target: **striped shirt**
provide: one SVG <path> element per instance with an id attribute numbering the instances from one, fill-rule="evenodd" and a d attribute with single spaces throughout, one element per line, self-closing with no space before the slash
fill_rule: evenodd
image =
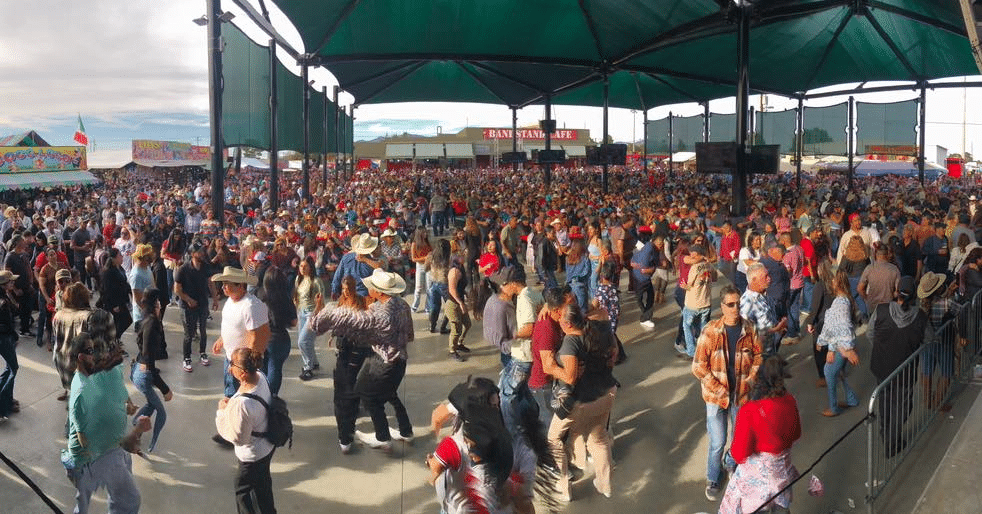
<path id="1" fill-rule="evenodd" d="M 394 296 L 385 302 L 373 302 L 365 312 L 344 308 L 338 308 L 334 305 L 327 306 L 313 316 L 310 322 L 313 330 L 319 335 L 331 329 L 336 336 L 372 340 L 371 347 L 386 363 L 408 358 L 407 347 L 408 343 L 414 340 L 414 332 L 409 304 L 400 298 Z"/>

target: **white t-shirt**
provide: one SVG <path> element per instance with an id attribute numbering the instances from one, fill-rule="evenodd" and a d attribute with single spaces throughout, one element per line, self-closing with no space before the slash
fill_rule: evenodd
<path id="1" fill-rule="evenodd" d="M 269 319 L 267 306 L 251 293 L 246 293 L 238 302 L 234 301 L 230 298 L 225 302 L 222 313 L 221 335 L 226 358 L 230 359 L 233 352 L 243 345 L 247 331 L 256 329 L 268 323 Z"/>
<path id="2" fill-rule="evenodd" d="M 544 302 L 541 291 L 526 286 L 516 297 L 516 328 L 519 328 L 528 323 L 534 323 L 540 309 Z M 513 342 L 511 348 L 511 355 L 514 360 L 521 362 L 532 362 L 531 342 L 531 338 L 516 338 Z"/>
<path id="3" fill-rule="evenodd" d="M 268 414 L 262 404 L 252 398 L 244 397 L 236 393 L 229 401 L 225 409 L 216 411 L 216 427 L 220 435 L 230 441 L 235 445 L 234 453 L 241 462 L 254 462 L 263 458 L 270 454 L 274 448 L 273 444 L 264 437 L 253 436 L 251 432 L 266 432 L 268 425 Z M 269 404 L 272 397 L 266 378 L 262 373 L 258 373 L 259 381 L 255 388 L 247 392 L 259 396 Z"/>

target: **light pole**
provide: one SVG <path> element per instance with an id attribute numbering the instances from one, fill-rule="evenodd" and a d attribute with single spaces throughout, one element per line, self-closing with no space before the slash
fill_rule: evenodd
<path id="1" fill-rule="evenodd" d="M 632 154 L 636 154 L 636 115 L 637 111 L 633 109 L 631 110 L 632 118 L 632 139 L 631 143 Z"/>

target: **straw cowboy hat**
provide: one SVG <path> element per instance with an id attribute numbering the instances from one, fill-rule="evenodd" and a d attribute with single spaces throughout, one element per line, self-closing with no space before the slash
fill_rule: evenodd
<path id="1" fill-rule="evenodd" d="M 927 272 L 922 277 L 918 285 L 917 292 L 917 297 L 923 299 L 928 297 L 944 284 L 946 277 L 944 274 L 939 274 L 931 272 Z"/>
<path id="2" fill-rule="evenodd" d="M 397 234 L 392 228 L 388 228 L 379 236 L 382 237 L 393 237 L 397 236 Z"/>
<path id="3" fill-rule="evenodd" d="M 0 285 L 4 285 L 10 282 L 16 281 L 19 277 L 19 275 L 15 275 L 8 270 L 2 270 L 0 273 Z"/>
<path id="4" fill-rule="evenodd" d="M 362 279 L 363 283 L 367 288 L 372 289 L 384 294 L 391 296 L 397 295 L 405 291 L 406 287 L 406 281 L 396 273 L 386 272 L 380 269 L 376 268 L 371 276 Z"/>
<path id="5" fill-rule="evenodd" d="M 137 245 L 136 249 L 132 255 L 132 258 L 138 260 L 153 254 L 153 249 L 151 245 L 147 244 L 141 244 Z"/>
<path id="6" fill-rule="evenodd" d="M 359 236 L 355 236 L 352 240 L 352 249 L 356 254 L 365 255 L 373 254 L 378 245 L 378 238 L 372 236 L 366 233 Z"/>
<path id="7" fill-rule="evenodd" d="M 226 282 L 250 285 L 251 286 L 255 286 L 258 282 L 257 277 L 248 275 L 244 270 L 230 266 L 226 266 L 222 273 L 213 275 L 210 279 L 214 282 Z"/>

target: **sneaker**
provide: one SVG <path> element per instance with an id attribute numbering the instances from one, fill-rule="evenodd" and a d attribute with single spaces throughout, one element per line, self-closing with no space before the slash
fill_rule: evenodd
<path id="1" fill-rule="evenodd" d="M 391 450 L 391 441 L 379 441 L 374 434 L 365 433 L 357 430 L 355 434 L 357 440 L 373 449 L 381 450 L 386 452 Z"/>
<path id="2" fill-rule="evenodd" d="M 320 367 L 319 363 L 315 363 L 312 367 L 311 369 L 314 371 L 316 371 L 320 369 Z"/>
<path id="3" fill-rule="evenodd" d="M 686 349 L 684 345 L 674 344 L 673 346 L 675 350 L 679 353 L 684 354 L 686 353 Z"/>
<path id="4" fill-rule="evenodd" d="M 639 322 L 641 326 L 647 329 L 651 329 L 655 328 L 655 324 L 650 319 L 646 321 Z"/>
<path id="5" fill-rule="evenodd" d="M 313 371 L 309 369 L 304 369 L 299 376 L 300 380 L 304 381 L 308 381 L 313 379 L 314 377 Z"/>
<path id="6" fill-rule="evenodd" d="M 449 354 L 449 358 L 454 360 L 458 362 L 464 362 L 467 360 L 459 353 L 455 351 L 456 352 L 450 352 Z"/>
<path id="7" fill-rule="evenodd" d="M 202 366 L 210 366 L 210 361 L 208 356 L 204 353 L 200 354 L 200 362 Z"/>
<path id="8" fill-rule="evenodd" d="M 470 353 L 471 351 L 469 348 L 464 345 L 460 344 L 462 345 L 458 345 L 457 350 L 459 352 Z"/>
<path id="9" fill-rule="evenodd" d="M 721 489 L 718 483 L 714 482 L 708 482 L 705 491 L 705 495 L 707 499 L 712 502 L 715 502 L 720 500 Z"/>
<path id="10" fill-rule="evenodd" d="M 353 450 L 353 443 L 344 444 L 339 442 L 339 444 L 340 450 L 342 454 L 346 455 L 350 454 Z"/>
<path id="11" fill-rule="evenodd" d="M 192 372 L 193 370 L 192 363 L 190 359 L 185 359 L 183 362 L 183 367 L 184 371 L 188 372 Z"/>
<path id="12" fill-rule="evenodd" d="M 407 436 L 402 435 L 396 428 L 390 426 L 390 433 L 392 440 L 406 442 L 404 443 L 411 444 L 413 440 L 413 435 L 411 434 Z"/>

